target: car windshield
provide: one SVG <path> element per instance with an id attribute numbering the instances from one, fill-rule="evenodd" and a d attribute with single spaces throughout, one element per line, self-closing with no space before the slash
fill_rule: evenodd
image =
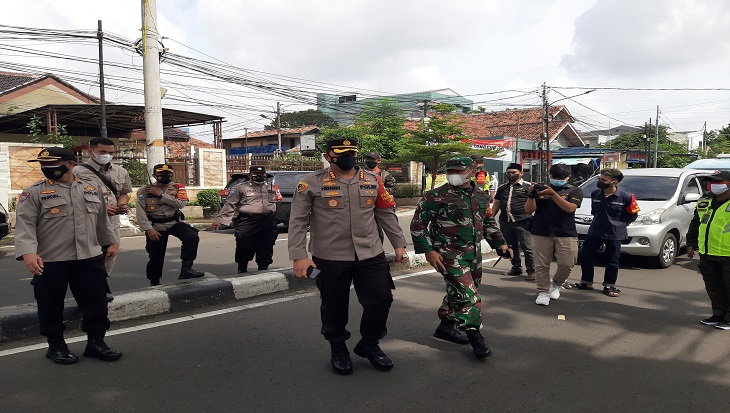
<path id="1" fill-rule="evenodd" d="M 676 193 L 679 178 L 666 176 L 625 176 L 619 185 L 619 189 L 629 193 L 633 193 L 637 200 L 652 201 L 665 201 L 670 199 Z M 580 186 L 584 193 L 584 198 L 589 198 L 592 191 L 597 188 L 596 184 L 598 177 L 594 176 Z"/>

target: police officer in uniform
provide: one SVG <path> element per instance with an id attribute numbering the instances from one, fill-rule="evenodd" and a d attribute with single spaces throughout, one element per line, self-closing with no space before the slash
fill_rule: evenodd
<path id="1" fill-rule="evenodd" d="M 278 204 L 283 198 L 277 186 L 266 180 L 272 175 L 267 175 L 264 167 L 253 165 L 250 169 L 251 180 L 237 185 L 230 190 L 226 203 L 215 218 L 212 224 L 212 229 L 217 229 L 222 225 L 230 225 L 232 219 L 234 226 L 236 243 L 235 260 L 238 264 L 238 273 L 247 273 L 247 263 L 255 257 L 259 270 L 266 270 L 273 261 L 273 249 L 278 233 L 275 212 Z"/>
<path id="2" fill-rule="evenodd" d="M 354 349 L 355 354 L 368 359 L 373 366 L 386 372 L 394 365 L 377 344 L 387 334 L 386 323 L 393 297 L 391 290 L 394 286 L 375 221 L 376 217 L 395 250 L 397 262 L 405 260 L 406 242 L 393 207 L 395 203 L 378 176 L 355 166 L 358 147 L 355 139 L 335 139 L 327 141 L 325 157 L 331 166 L 309 174 L 299 183 L 292 203 L 289 226 L 288 243 L 289 254 L 296 277 L 305 278 L 309 267 L 316 267 L 322 273 L 315 279 L 321 295 L 322 334 L 332 347 L 331 364 L 337 374 L 349 374 L 353 371 L 350 355 L 345 342 L 351 335 L 347 329 L 350 287 L 353 282 L 359 302 L 364 306 L 360 329 L 362 338 Z M 310 249 L 312 260 L 308 255 L 306 238 L 307 228 L 311 222 Z"/>
<path id="3" fill-rule="evenodd" d="M 730 171 L 717 171 L 709 176 L 709 186 L 710 193 L 698 200 L 695 212 L 687 233 L 687 255 L 691 260 L 696 252 L 699 253 L 699 270 L 703 278 L 706 290 L 711 303 L 712 316 L 699 321 L 703 324 L 724 330 L 730 330 L 730 247 L 727 241 L 728 237 L 727 230 L 730 226 Z"/>
<path id="4" fill-rule="evenodd" d="M 63 333 L 65 326 L 63 322 L 64 299 L 69 285 L 79 308 L 83 311 L 82 331 L 87 333 L 88 341 L 83 355 L 106 361 L 118 360 L 123 354 L 109 348 L 103 338 L 111 325 L 107 316 L 105 259 L 115 258 L 119 248 L 119 240 L 111 228 L 102 195 L 96 181 L 74 175 L 75 154 L 67 149 L 54 147 L 42 150 L 37 157 L 27 162 L 40 162 L 45 179 L 24 190 L 19 197 L 15 237 L 16 259 L 24 261 L 29 272 L 33 274 L 32 283 L 36 300 L 41 334 L 46 337 L 49 345 L 46 357 L 59 364 L 72 364 L 79 361 L 78 357 L 70 351 L 64 340 Z M 100 245 L 109 245 L 105 256 Z"/>
<path id="5" fill-rule="evenodd" d="M 199 241 L 198 231 L 185 222 L 181 210 L 189 200 L 184 185 L 172 182 L 173 169 L 167 164 L 154 165 L 153 172 L 157 183 L 138 189 L 137 196 L 136 218 L 140 229 L 146 233 L 146 249 L 149 255 L 149 261 L 145 271 L 152 287 L 160 284 L 169 234 L 182 240 L 181 253 L 182 266 L 179 279 L 187 279 L 203 277 L 205 273 L 192 269 L 193 263 L 196 258 Z"/>
<path id="6" fill-rule="evenodd" d="M 95 180 L 104 197 L 107 211 L 112 229 L 119 238 L 121 234 L 121 227 L 120 214 L 126 214 L 129 209 L 127 205 L 132 188 L 131 179 L 127 170 L 120 165 L 116 165 L 111 162 L 115 153 L 115 144 L 111 139 L 98 137 L 90 140 L 91 157 L 84 163 L 74 168 L 74 175 L 91 178 Z M 105 261 L 107 276 L 111 276 L 112 270 L 115 264 L 116 257 Z M 112 301 L 113 297 L 108 290 L 107 301 Z M 105 249 L 109 246 L 101 246 Z"/>

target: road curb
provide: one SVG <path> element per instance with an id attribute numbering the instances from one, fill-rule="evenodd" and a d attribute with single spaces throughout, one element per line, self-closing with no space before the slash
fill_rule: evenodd
<path id="1" fill-rule="evenodd" d="M 209 272 L 201 279 L 181 281 L 175 284 L 148 288 L 117 294 L 113 302 L 109 303 L 108 316 L 112 322 L 136 319 L 177 311 L 182 311 L 227 303 L 290 289 L 290 280 L 293 275 L 291 268 L 285 269 L 255 273 L 248 275 L 219 277 Z M 0 307 L 0 342 L 40 336 L 36 304 L 32 303 L 13 306 Z M 428 265 L 423 255 L 408 252 L 408 263 L 394 263 L 394 254 L 386 254 L 390 265 L 391 273 L 406 270 L 413 267 Z M 68 328 L 80 328 L 83 315 L 73 300 L 67 300 L 64 312 L 64 322 Z"/>

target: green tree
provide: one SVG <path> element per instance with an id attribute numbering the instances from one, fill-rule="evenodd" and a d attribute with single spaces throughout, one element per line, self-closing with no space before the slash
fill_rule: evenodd
<path id="1" fill-rule="evenodd" d="M 327 141 L 331 139 L 342 138 L 355 139 L 360 140 L 362 136 L 362 131 L 360 128 L 353 126 L 348 127 L 346 126 L 339 126 L 335 127 L 328 127 L 322 128 L 316 139 L 317 153 L 324 153 L 326 140 Z"/>
<path id="2" fill-rule="evenodd" d="M 384 159 L 393 159 L 397 158 L 398 152 L 398 143 L 403 137 L 405 133 L 404 126 L 405 122 L 404 111 L 395 101 L 387 98 L 365 103 L 361 111 L 355 118 L 355 126 L 360 132 L 360 148 L 362 153 L 366 153 L 375 151 L 379 152 Z"/>
<path id="3" fill-rule="evenodd" d="M 671 167 L 680 168 L 688 164 L 692 159 L 687 155 L 688 153 L 686 145 L 674 142 L 668 138 L 667 127 L 664 125 L 659 125 L 657 168 L 669 168 Z M 649 141 L 649 149 L 651 156 L 653 155 L 654 145 L 655 128 L 652 124 L 649 128 L 648 133 L 643 130 L 623 134 L 616 138 L 610 141 L 610 147 L 615 149 L 636 150 L 644 151 L 646 147 L 647 138 L 644 137 L 645 133 Z"/>
<path id="4" fill-rule="evenodd" d="M 60 124 L 57 126 L 57 130 L 48 135 L 43 134 L 43 129 L 45 126 L 45 121 L 40 115 L 35 115 L 30 118 L 27 127 L 31 133 L 28 136 L 31 142 L 38 143 L 59 144 L 66 148 L 71 148 L 75 146 L 75 138 L 68 135 L 65 125 Z"/>
<path id="5" fill-rule="evenodd" d="M 323 127 L 335 127 L 338 125 L 336 121 L 322 112 L 318 110 L 309 109 L 309 110 L 287 113 L 281 113 L 280 118 L 281 128 L 293 128 L 312 125 L 322 128 Z M 265 130 L 277 130 L 277 123 L 276 119 L 273 119 L 270 125 L 265 126 Z"/>
<path id="6" fill-rule="evenodd" d="M 442 168 L 446 160 L 457 155 L 463 155 L 480 154 L 484 156 L 494 156 L 499 154 L 501 150 L 475 150 L 471 148 L 471 144 L 461 141 L 472 137 L 463 133 L 462 122 L 455 115 L 448 115 L 456 109 L 453 105 L 435 105 L 433 109 L 438 111 L 438 115 L 431 118 L 428 124 L 421 124 L 416 131 L 409 131 L 399 143 L 399 158 L 403 161 L 418 161 L 423 162 L 427 172 L 432 175 L 431 189 L 433 189 L 436 175 Z"/>
<path id="7" fill-rule="evenodd" d="M 704 155 L 707 157 L 715 157 L 719 154 L 726 153 L 730 153 L 730 124 L 716 131 L 711 131 L 705 135 L 705 140 L 707 145 L 707 149 Z"/>

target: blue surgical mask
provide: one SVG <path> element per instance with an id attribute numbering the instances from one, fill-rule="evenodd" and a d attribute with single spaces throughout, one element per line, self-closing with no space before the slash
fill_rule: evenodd
<path id="1" fill-rule="evenodd" d="M 550 184 L 552 187 L 556 187 L 559 188 L 564 186 L 567 184 L 567 180 L 550 179 Z"/>

